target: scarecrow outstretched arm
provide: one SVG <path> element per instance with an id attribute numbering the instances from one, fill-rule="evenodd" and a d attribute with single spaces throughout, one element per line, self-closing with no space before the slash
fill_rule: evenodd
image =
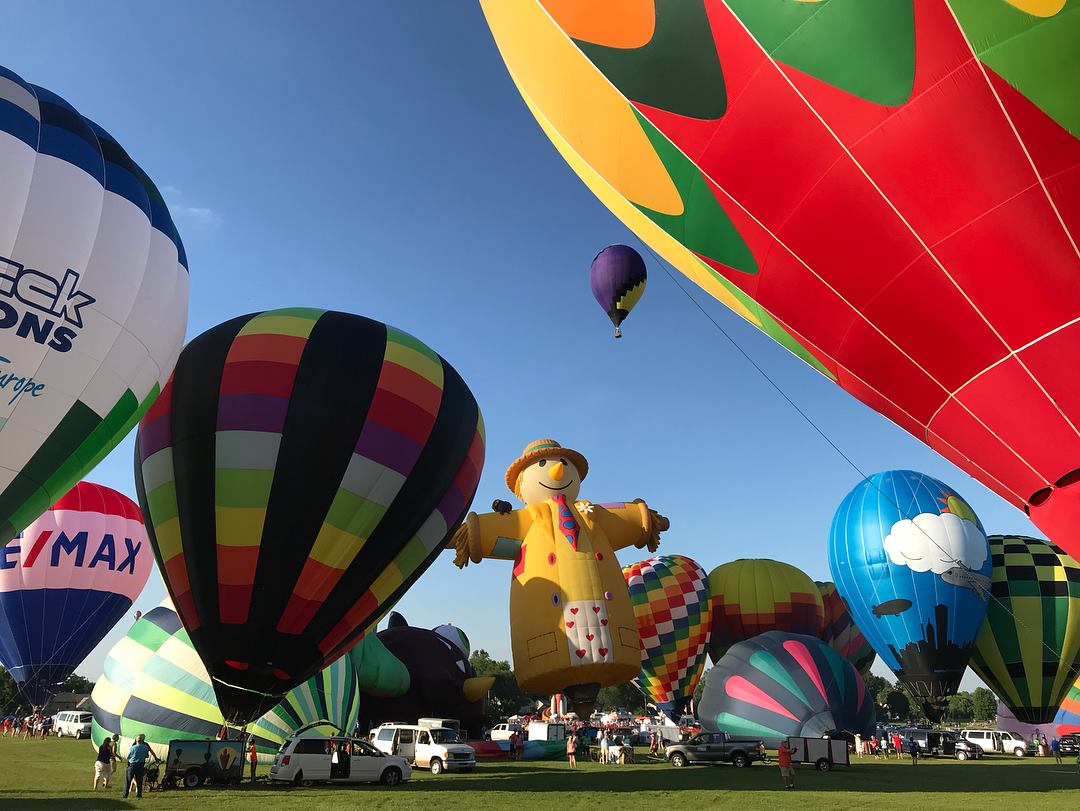
<path id="1" fill-rule="evenodd" d="M 637 499 L 632 502 L 611 504 L 605 506 L 595 505 L 592 514 L 594 522 L 601 527 L 608 538 L 614 551 L 631 546 L 642 548 L 646 547 L 651 551 L 655 551 L 659 544 L 660 533 L 668 529 L 670 525 L 669 519 L 650 509 L 644 501 Z"/>
<path id="2" fill-rule="evenodd" d="M 516 560 L 521 545 L 533 521 L 527 510 L 517 510 L 506 513 L 489 513 L 481 515 L 470 512 L 454 534 L 452 544 L 455 550 L 455 563 L 460 569 L 470 562 L 478 563 L 484 558 Z"/>

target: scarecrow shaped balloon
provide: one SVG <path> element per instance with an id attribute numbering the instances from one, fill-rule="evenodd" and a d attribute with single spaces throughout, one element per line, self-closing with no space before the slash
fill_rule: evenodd
<path id="1" fill-rule="evenodd" d="M 599 687 L 626 683 L 638 674 L 641 662 L 639 636 L 628 591 L 614 551 L 628 547 L 656 549 L 660 534 L 670 523 L 641 501 L 600 505 L 576 499 L 589 466 L 584 456 L 548 438 L 531 442 L 507 470 L 506 484 L 526 505 L 514 511 L 504 502 L 496 502 L 496 512 L 483 515 L 469 514 L 454 536 L 457 566 L 492 558 L 514 561 L 510 593 L 510 621 L 514 668 L 521 689 L 528 693 L 564 693 L 572 709 L 582 718 L 591 714 Z"/>

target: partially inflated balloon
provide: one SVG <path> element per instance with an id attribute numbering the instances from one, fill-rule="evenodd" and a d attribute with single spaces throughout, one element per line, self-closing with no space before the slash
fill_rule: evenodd
<path id="1" fill-rule="evenodd" d="M 830 567 L 837 588 L 857 624 L 881 658 L 922 704 L 931 720 L 939 719 L 943 699 L 956 692 L 985 616 L 990 595 L 992 562 L 982 525 L 967 503 L 950 486 L 915 471 L 900 470 L 878 473 L 860 482 L 842 502 L 833 519 L 829 549 Z"/>
<path id="2" fill-rule="evenodd" d="M 772 631 L 732 646 L 710 673 L 698 706 L 698 716 L 704 728 L 740 736 L 762 737 L 767 746 L 777 746 L 780 739 L 790 736 L 819 738 L 841 732 L 862 734 L 866 738 L 873 730 L 876 717 L 873 698 L 867 693 L 863 680 L 852 664 L 822 641 L 814 637 Z"/>
<path id="3" fill-rule="evenodd" d="M 603 204 L 687 277 L 881 414 L 892 420 L 1020 508 L 1065 549 L 1080 554 L 1080 399 L 1075 360 L 1080 354 L 1080 92 L 1080 35 L 1075 4 L 1057 0 L 944 0 L 883 2 L 758 0 L 611 3 L 607 0 L 482 0 L 483 10 L 507 68 L 545 134 Z"/>
<path id="4" fill-rule="evenodd" d="M 994 535 L 988 538 L 993 566 L 991 600 L 970 661 L 971 668 L 997 695 L 1021 722 L 1041 725 L 1052 720 L 1068 690 L 1080 675 L 1080 565 L 1059 547 L 1043 540 L 1021 536 Z"/>
<path id="5" fill-rule="evenodd" d="M 774 630 L 817 636 L 821 633 L 824 619 L 824 609 L 820 592 L 812 579 L 794 566 L 769 559 L 742 559 L 721 565 L 710 572 L 709 578 L 712 606 L 712 617 L 709 653 L 713 662 L 717 663 L 730 646 L 765 632 Z"/>
<path id="6" fill-rule="evenodd" d="M 647 273 L 645 264 L 639 253 L 629 246 L 616 244 L 606 247 L 594 259 L 590 267 L 590 285 L 593 296 L 615 326 L 615 338 L 621 337 L 621 324 L 642 296 L 647 282 Z"/>
<path id="7" fill-rule="evenodd" d="M 139 619 L 106 656 L 103 675 L 96 681 L 92 695 L 93 715 L 91 737 L 96 746 L 113 733 L 121 736 L 121 752 L 141 733 L 159 758 L 166 757 L 170 740 L 214 738 L 224 722 L 216 701 L 210 678 L 171 604 L 167 601 Z M 287 737 L 305 726 L 311 734 L 351 732 L 356 720 L 359 702 L 358 682 L 348 657 L 343 657 L 290 692 L 279 705 L 254 722 L 248 730 L 254 737 L 261 762 L 268 761 Z"/>
<path id="8" fill-rule="evenodd" d="M 661 555 L 639 562 L 623 569 L 632 602 L 641 644 L 641 671 L 635 682 L 648 699 L 676 722 L 692 700 L 705 664 L 711 623 L 711 608 L 708 577 L 700 565 L 691 559 L 680 555 Z"/>
<path id="9" fill-rule="evenodd" d="M 861 674 L 867 674 L 875 658 L 874 650 L 853 620 L 844 600 L 837 591 L 834 583 L 815 581 L 821 594 L 824 610 L 824 622 L 821 634 L 822 640 L 852 663 Z"/>
<path id="10" fill-rule="evenodd" d="M 1080 733 L 1080 678 L 1069 689 L 1055 718 L 1053 723 L 1055 731 L 1059 735 L 1074 733 Z"/>
<path id="11" fill-rule="evenodd" d="M 483 463 L 483 429 L 478 407 L 468 387 L 450 365 L 419 340 L 384 324 L 352 314 L 296 308 L 242 316 L 206 331 L 186 346 L 162 395 L 140 424 L 136 450 L 136 478 L 153 545 L 167 588 L 213 681 L 222 711 L 231 722 L 248 722 L 276 704 L 286 692 L 344 653 L 436 558 L 473 497 Z"/>
<path id="12" fill-rule="evenodd" d="M 0 545 L 11 539 L 89 472 L 131 429 L 167 380 L 181 347 L 186 326 L 188 287 L 185 253 L 167 207 L 153 183 L 108 133 L 82 115 L 61 98 L 0 66 L 0 402 Z"/>
<path id="13" fill-rule="evenodd" d="M 153 564 L 140 509 L 131 499 L 109 488 L 87 482 L 79 483 L 0 551 L 0 661 L 12 674 L 26 700 L 37 706 L 47 702 L 63 682 L 123 616 L 144 588 Z"/>

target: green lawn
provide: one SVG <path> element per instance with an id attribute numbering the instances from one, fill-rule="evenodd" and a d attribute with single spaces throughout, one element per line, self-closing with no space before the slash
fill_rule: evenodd
<path id="1" fill-rule="evenodd" d="M 783 807 L 890 809 L 964 808 L 1055 809 L 1080 808 L 1080 773 L 1074 763 L 1059 767 L 1050 759 L 991 758 L 979 763 L 925 760 L 915 769 L 906 761 L 855 760 L 855 766 L 821 774 L 806 766 L 797 767 L 797 800 L 781 789 L 777 766 L 758 764 L 740 771 L 727 766 L 674 768 L 659 762 L 620 767 L 586 764 L 572 773 L 564 763 L 482 763 L 473 774 L 433 777 L 418 770 L 412 783 L 391 789 L 375 786 L 294 789 L 258 783 L 237 788 L 147 793 L 142 800 L 121 801 L 118 790 L 91 792 L 94 753 L 90 743 L 71 739 L 22 742 L 0 737 L 0 808 L 32 811 L 54 808 L 111 809 L 131 807 L 268 811 L 279 808 L 334 809 L 360 807 L 376 809 L 467 809 L 471 811 L 516 807 L 532 811 L 547 809 L 711 809 L 730 802 L 736 808 L 777 810 Z"/>

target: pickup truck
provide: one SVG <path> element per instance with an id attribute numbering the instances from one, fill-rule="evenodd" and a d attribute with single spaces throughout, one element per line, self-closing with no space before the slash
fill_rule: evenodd
<path id="1" fill-rule="evenodd" d="M 714 763 L 727 762 L 738 768 L 746 767 L 759 760 L 764 760 L 764 746 L 760 740 L 747 738 L 734 738 L 723 732 L 701 732 L 685 742 L 669 745 L 667 749 L 667 758 L 673 766 L 680 767 L 693 763 Z"/>

